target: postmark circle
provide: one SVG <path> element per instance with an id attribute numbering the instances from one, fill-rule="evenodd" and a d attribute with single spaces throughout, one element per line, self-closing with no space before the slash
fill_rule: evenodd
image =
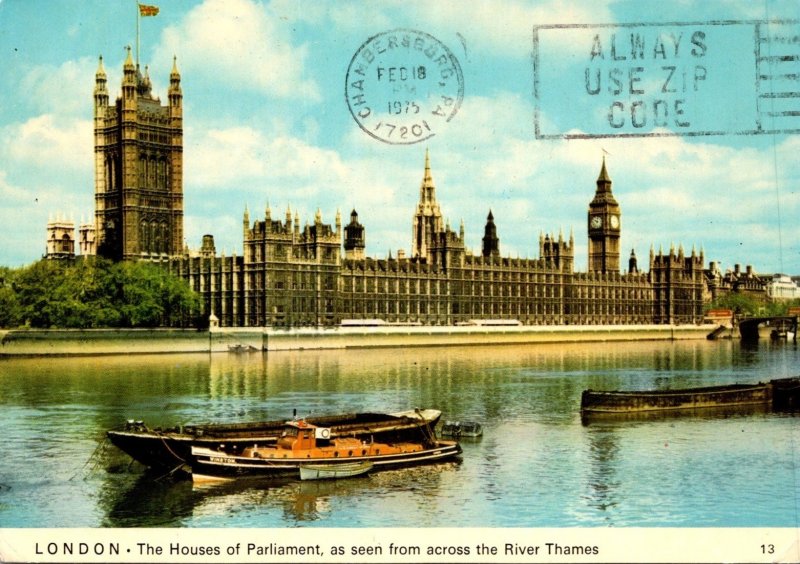
<path id="1" fill-rule="evenodd" d="M 458 60 L 446 46 L 430 34 L 412 29 L 396 29 L 372 36 L 357 50 L 349 64 L 345 81 L 345 98 L 351 115 L 362 130 L 377 140 L 391 144 L 412 144 L 431 138 L 457 114 L 463 100 L 464 88 L 463 74 Z"/>

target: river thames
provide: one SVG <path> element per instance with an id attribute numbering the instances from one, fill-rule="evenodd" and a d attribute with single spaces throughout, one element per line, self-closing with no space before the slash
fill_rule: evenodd
<path id="1" fill-rule="evenodd" d="M 0 466 L 0 526 L 5 527 L 619 527 L 797 527 L 800 508 L 800 427 L 797 416 L 758 410 L 583 424 L 578 411 L 583 389 L 643 389 L 754 382 L 799 375 L 800 353 L 796 344 L 762 342 L 746 348 L 737 341 L 702 341 L 568 344 L 263 353 L 36 358 L 0 359 L 0 436 L 4 442 Z M 484 427 L 483 437 L 463 440 L 462 462 L 377 472 L 366 477 L 330 482 L 271 481 L 200 488 L 147 473 L 104 440 L 104 432 L 130 419 L 142 419 L 150 426 L 290 418 L 294 410 L 303 415 L 359 411 L 397 411 L 416 407 L 441 409 L 444 419 L 478 420 Z"/>

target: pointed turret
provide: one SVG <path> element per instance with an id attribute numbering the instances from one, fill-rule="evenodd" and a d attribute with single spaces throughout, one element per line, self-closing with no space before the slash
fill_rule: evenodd
<path id="1" fill-rule="evenodd" d="M 594 202 L 604 202 L 616 204 L 615 200 L 612 193 L 612 182 L 607 171 L 605 155 L 602 160 L 601 169 L 596 182 L 597 187 Z"/>
<path id="2" fill-rule="evenodd" d="M 137 90 L 140 96 L 150 98 L 152 98 L 151 91 L 152 87 L 152 83 L 149 74 L 149 67 L 145 66 L 144 76 L 141 77 L 138 83 Z"/>
<path id="3" fill-rule="evenodd" d="M 134 100 L 138 81 L 137 76 L 137 71 L 132 57 L 130 45 L 127 48 L 127 56 L 123 66 L 122 95 L 123 99 L 128 100 Z"/>
<path id="4" fill-rule="evenodd" d="M 610 183 L 611 181 L 610 177 L 609 177 L 607 172 L 605 160 L 605 156 L 603 156 L 601 170 L 597 180 Z"/>
<path id="5" fill-rule="evenodd" d="M 485 231 L 483 239 L 482 254 L 483 257 L 500 258 L 499 241 L 492 211 L 490 210 L 487 217 L 487 222 L 485 226 Z"/>
<path id="6" fill-rule="evenodd" d="M 365 253 L 365 230 L 363 225 L 358 222 L 358 215 L 355 209 L 353 209 L 350 216 L 350 222 L 344 229 L 345 234 L 344 247 L 346 259 L 359 260 L 364 259 Z"/>
<path id="7" fill-rule="evenodd" d="M 439 233 L 444 232 L 444 224 L 442 215 L 439 205 L 436 200 L 435 187 L 431 172 L 429 152 L 426 148 L 425 159 L 425 168 L 422 182 L 420 186 L 420 197 L 414 217 L 412 231 L 412 257 L 433 261 L 432 249 Z"/>
<path id="8" fill-rule="evenodd" d="M 96 83 L 94 92 L 96 99 L 99 94 L 105 95 L 106 101 L 106 105 L 108 100 L 107 81 L 107 75 L 104 67 L 102 54 L 99 58 L 98 67 L 95 75 Z"/>
<path id="9" fill-rule="evenodd" d="M 133 60 L 132 51 L 129 44 L 126 48 L 127 52 L 127 56 L 123 66 L 124 72 L 131 72 L 135 73 L 136 70 L 136 66 Z"/>
<path id="10" fill-rule="evenodd" d="M 96 82 L 94 91 L 95 111 L 95 117 L 103 118 L 105 114 L 105 108 L 107 108 L 109 103 L 109 96 L 107 88 L 107 77 L 103 62 L 103 57 L 100 55 L 98 66 L 95 77 Z"/>
<path id="11" fill-rule="evenodd" d="M 638 273 L 638 262 L 635 253 L 634 249 L 632 249 L 629 259 L 629 266 L 628 271 L 632 274 Z"/>
<path id="12" fill-rule="evenodd" d="M 435 185 L 432 178 L 430 163 L 429 152 L 426 147 L 424 174 L 420 189 L 420 202 L 429 203 L 435 202 Z"/>
<path id="13" fill-rule="evenodd" d="M 170 75 L 170 85 L 168 89 L 168 98 L 170 111 L 170 115 L 177 120 L 182 119 L 182 92 L 180 83 L 181 77 L 177 68 L 177 57 L 173 56 L 173 66 Z"/>

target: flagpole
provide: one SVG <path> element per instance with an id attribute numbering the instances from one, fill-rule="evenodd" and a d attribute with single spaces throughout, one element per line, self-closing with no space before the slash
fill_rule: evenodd
<path id="1" fill-rule="evenodd" d="M 136 2 L 136 63 L 137 70 L 139 66 L 139 56 L 140 34 L 140 11 L 138 3 L 138 0 Z"/>

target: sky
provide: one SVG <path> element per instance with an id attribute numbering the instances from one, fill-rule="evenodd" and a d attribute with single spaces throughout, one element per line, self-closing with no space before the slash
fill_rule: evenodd
<path id="1" fill-rule="evenodd" d="M 487 214 L 492 210 L 503 256 L 537 258 L 540 233 L 575 235 L 575 270 L 587 270 L 587 213 L 603 157 L 622 213 L 622 264 L 632 248 L 645 266 L 650 249 L 693 248 L 725 269 L 751 264 L 757 273 L 800 274 L 800 139 L 799 101 L 800 39 L 800 9 L 796 1 L 613 1 L 321 2 L 278 0 L 148 0 L 160 13 L 140 19 L 139 62 L 148 66 L 154 92 L 165 103 L 174 56 L 181 74 L 184 105 L 184 227 L 187 246 L 199 249 L 203 234 L 214 234 L 218 253 L 242 253 L 242 217 L 246 207 L 252 220 L 263 219 L 268 205 L 274 218 L 283 218 L 288 207 L 305 225 L 319 210 L 325 223 L 332 223 L 338 210 L 346 223 L 353 208 L 366 229 L 367 255 L 382 258 L 411 248 L 412 226 L 427 149 L 441 211 L 454 230 L 464 223 L 467 248 L 479 254 Z M 94 213 L 93 87 L 99 58 L 102 54 L 112 100 L 118 95 L 127 46 L 136 47 L 137 5 L 130 0 L 0 0 L 0 49 L 4 79 L 0 83 L 0 265 L 21 266 L 44 255 L 47 221 L 58 216 L 86 222 Z M 398 49 L 367 65 L 363 49 L 386 47 L 392 30 L 419 32 L 461 71 L 445 86 L 437 86 L 437 59 Z M 395 88 L 377 70 L 406 64 L 411 68 L 427 67 L 425 79 L 396 80 L 407 91 L 364 87 L 375 122 L 359 123 L 355 79 L 360 64 L 366 83 Z M 387 142 L 389 118 L 418 121 L 407 110 L 429 118 L 430 129 L 418 143 Z M 436 118 L 434 101 L 447 97 L 448 119 Z M 401 116 L 389 115 L 394 94 L 400 97 Z M 756 42 L 754 29 L 772 40 Z"/>

